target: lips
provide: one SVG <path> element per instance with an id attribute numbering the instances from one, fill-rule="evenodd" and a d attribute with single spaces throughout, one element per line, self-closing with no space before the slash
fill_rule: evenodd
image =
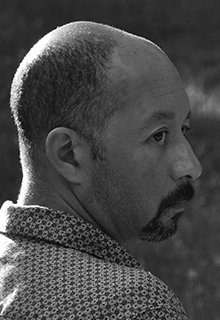
<path id="1" fill-rule="evenodd" d="M 186 183 L 180 186 L 174 191 L 168 194 L 161 202 L 158 211 L 157 218 L 164 216 L 164 212 L 172 211 L 173 210 L 175 215 L 175 213 L 176 209 L 178 211 L 184 209 L 186 203 L 192 199 L 194 195 L 194 190 L 192 186 L 189 182 L 186 182 Z"/>
<path id="2" fill-rule="evenodd" d="M 167 209 L 163 211 L 163 213 L 160 218 L 161 222 L 166 223 L 166 221 L 173 220 L 175 220 L 180 217 L 183 213 L 185 209 L 185 206 L 186 202 L 183 202 L 176 205 L 171 208 L 167 208 Z"/>

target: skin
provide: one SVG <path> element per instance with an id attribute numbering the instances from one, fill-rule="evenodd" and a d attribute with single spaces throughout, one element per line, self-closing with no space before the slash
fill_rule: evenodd
<path id="1" fill-rule="evenodd" d="M 28 205 L 42 205 L 70 212 L 75 216 L 80 217 L 99 228 L 123 245 L 135 256 L 135 246 L 143 241 L 141 235 L 143 228 L 155 218 L 162 199 L 188 181 L 193 181 L 201 175 L 201 165 L 192 150 L 185 136 L 189 127 L 189 103 L 178 73 L 166 55 L 156 46 L 147 40 L 96 24 L 89 26 L 101 33 L 111 33 L 120 44 L 112 56 L 112 68 L 110 74 L 115 94 L 121 96 L 122 109 L 114 113 L 106 126 L 102 140 L 106 150 L 106 161 L 92 160 L 90 146 L 72 130 L 65 128 L 57 128 L 50 132 L 45 143 L 46 154 L 44 159 L 47 176 L 45 180 L 46 188 L 51 191 L 44 197 L 41 185 L 36 177 L 32 177 L 23 170 L 24 176 L 20 196 L 17 203 Z M 172 218 L 184 211 L 184 204 L 178 204 L 168 209 L 160 218 L 160 223 L 168 229 L 172 224 Z M 63 41 L 59 30 L 53 36 L 58 41 Z M 71 42 L 71 31 L 64 39 Z"/>

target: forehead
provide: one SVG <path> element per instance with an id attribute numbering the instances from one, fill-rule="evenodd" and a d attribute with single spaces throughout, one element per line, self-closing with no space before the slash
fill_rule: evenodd
<path id="1" fill-rule="evenodd" d="M 148 99 L 155 100 L 172 92 L 173 91 L 177 91 L 183 89 L 182 82 L 176 69 L 168 58 L 158 47 L 146 40 L 142 39 L 131 38 L 126 44 L 126 40 L 121 47 L 117 48 L 112 56 L 113 67 L 110 75 L 114 87 L 113 91 L 117 96 L 121 98 L 121 105 L 127 106 L 128 102 L 134 101 L 141 95 L 147 93 Z"/>
<path id="2" fill-rule="evenodd" d="M 109 121 L 106 134 L 110 136 L 117 134 L 122 134 L 122 128 L 129 137 L 147 123 L 153 125 L 156 121 L 167 120 L 180 120 L 186 117 L 189 111 L 189 102 L 183 87 L 182 82 L 178 73 L 173 65 L 163 52 L 153 45 L 145 41 L 131 42 L 130 51 L 128 44 L 124 50 L 116 51 L 113 57 L 113 63 L 115 67 L 113 69 L 112 78 L 115 85 L 115 95 L 119 96 L 118 103 L 120 104 L 119 108 Z"/>

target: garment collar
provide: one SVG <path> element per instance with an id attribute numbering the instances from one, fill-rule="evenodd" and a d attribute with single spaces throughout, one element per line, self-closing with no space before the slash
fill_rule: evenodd
<path id="1" fill-rule="evenodd" d="M 3 205 L 1 209 L 1 215 L 0 232 L 3 233 L 12 238 L 27 238 L 39 241 L 44 241 L 60 245 L 87 253 L 104 260 L 107 261 L 130 267 L 142 268 L 136 260 L 120 245 L 114 240 L 91 224 L 79 218 L 74 217 L 73 215 L 67 212 L 54 210 L 49 208 L 37 206 L 18 206 L 7 200 Z"/>

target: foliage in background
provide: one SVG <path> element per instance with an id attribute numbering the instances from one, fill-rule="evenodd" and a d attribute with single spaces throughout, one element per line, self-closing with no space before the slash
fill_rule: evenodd
<path id="1" fill-rule="evenodd" d="M 146 257 L 143 262 L 150 271 L 165 281 L 176 293 L 182 301 L 191 320 L 220 320 L 220 231 L 220 129 L 219 108 L 220 96 L 219 92 L 220 78 L 220 1 L 214 0 L 73 0 L 0 0 L 0 157 L 0 204 L 7 199 L 16 200 L 21 178 L 18 156 L 16 132 L 9 111 L 9 96 L 10 84 L 14 73 L 19 63 L 25 54 L 34 43 L 46 33 L 60 25 L 76 20 L 91 20 L 112 25 L 145 37 L 157 43 L 168 55 L 175 64 L 183 77 L 193 110 L 192 126 L 194 130 L 190 139 L 195 150 L 203 166 L 203 175 L 196 185 L 198 195 L 189 206 L 188 210 L 181 221 L 178 234 L 171 239 L 159 244 L 148 244 L 146 250 Z"/>

